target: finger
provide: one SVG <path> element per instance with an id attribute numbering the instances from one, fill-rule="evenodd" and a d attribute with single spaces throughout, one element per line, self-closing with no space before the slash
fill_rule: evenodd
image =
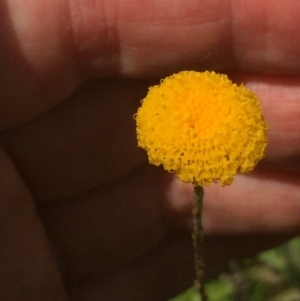
<path id="1" fill-rule="evenodd" d="M 287 174 L 283 172 L 267 171 L 260 171 L 258 170 L 250 175 L 236 177 L 235 182 L 232 186 L 227 187 L 223 190 L 218 186 L 212 186 L 206 190 L 207 197 L 206 204 L 206 228 L 208 232 L 219 233 L 247 233 L 251 232 L 258 233 L 270 232 L 277 233 L 287 233 L 292 232 L 300 234 L 300 221 L 299 217 L 300 213 L 299 174 Z"/>
<path id="2" fill-rule="evenodd" d="M 136 14 L 138 3 L 130 1 L 123 1 L 124 8 L 119 15 L 118 22 L 119 44 L 122 51 L 119 60 L 119 70 L 121 74 L 133 76 L 154 76 L 158 75 L 162 76 L 179 70 L 190 69 L 214 69 L 218 70 L 226 68 L 272 73 L 299 73 L 299 56 L 300 46 L 297 29 L 299 25 L 300 5 L 296 0 L 290 1 L 283 6 L 281 1 L 242 1 L 236 0 L 227 2 L 221 1 L 195 1 L 184 3 L 180 1 L 173 1 L 171 7 L 158 1 L 140 4 L 142 13 Z M 96 64 L 94 69 L 98 70 L 100 66 Z M 286 62 L 287 57 L 292 60 Z"/>
<path id="3" fill-rule="evenodd" d="M 225 187 L 215 184 L 205 188 L 204 199 L 203 220 L 205 233 L 215 235 L 239 235 L 253 233 L 300 233 L 300 221 L 299 217 L 300 213 L 299 174 L 262 170 L 258 170 L 246 175 L 237 175 L 230 186 Z M 174 181 L 172 194 L 170 201 L 174 205 L 173 209 L 182 212 L 182 216 L 186 216 L 190 215 L 192 203 L 193 188 Z"/>
<path id="4" fill-rule="evenodd" d="M 149 1 L 145 3 L 137 1 L 99 1 L 89 2 L 77 0 L 70 3 L 66 1 L 59 5 L 56 1 L 43 1 L 44 6 L 36 6 L 36 1 L 32 0 L 26 3 L 28 14 L 22 14 L 22 4 L 15 5 L 11 8 L 17 28 L 22 28 L 21 32 L 15 32 L 21 36 L 22 45 L 39 38 L 44 38 L 48 43 L 50 38 L 57 37 L 55 46 L 60 45 L 59 49 L 65 50 L 73 43 L 73 51 L 79 55 L 79 63 L 83 70 L 88 70 L 103 75 L 113 74 L 136 75 L 153 75 L 157 76 L 165 65 L 168 73 L 181 67 L 186 68 L 188 63 L 204 68 L 212 68 L 237 67 L 243 69 L 259 71 L 298 72 L 300 61 L 299 56 L 300 46 L 297 29 L 299 24 L 300 5 L 297 0 L 290 1 L 283 6 L 281 0 L 271 1 L 241 1 L 237 0 L 229 2 L 193 1 L 186 3 L 177 0 L 172 2 L 172 6 L 158 1 Z M 46 5 L 49 13 L 46 18 L 41 19 L 39 13 L 44 11 Z M 36 65 L 32 52 L 28 51 L 28 59 Z M 59 18 L 60 24 L 49 27 L 49 23 Z M 29 17 L 34 17 L 29 24 Z"/>
<path id="5" fill-rule="evenodd" d="M 19 169 L 26 180 L 31 190 L 37 199 L 45 201 L 78 194 L 119 177 L 129 172 L 146 159 L 145 154 L 137 147 L 134 115 L 149 84 L 149 81 L 127 80 L 119 81 L 115 80 L 91 81 L 64 104 L 56 108 L 25 126 L 3 133 L 0 139 L 3 145 L 17 164 Z"/>
<path id="6" fill-rule="evenodd" d="M 0 134 L 0 142 L 16 163 L 23 176 L 36 198 L 44 201 L 64 197 L 72 196 L 90 189 L 125 174 L 142 162 L 147 160 L 144 152 L 137 147 L 134 116 L 142 98 L 147 94 L 147 87 L 153 82 L 145 80 L 95 80 L 82 88 L 64 104 L 54 109 L 24 126 Z M 298 85 L 298 78 L 287 78 L 267 76 L 261 76 L 254 74 L 235 73 L 230 75 L 236 82 L 244 82 L 250 88 L 259 95 L 266 120 L 270 127 L 268 132 L 269 142 L 266 157 L 260 166 L 266 166 L 282 170 L 299 170 L 300 142 L 300 89 Z"/>
<path id="7" fill-rule="evenodd" d="M 261 101 L 264 117 L 269 125 L 269 129 L 267 133 L 268 137 L 267 155 L 263 163 L 264 166 L 289 170 L 299 170 L 300 142 L 299 136 L 300 130 L 300 93 L 299 76 L 291 77 L 285 77 L 242 73 L 233 73 L 231 76 L 233 80 L 244 84 L 256 93 Z"/>
<path id="8" fill-rule="evenodd" d="M 30 119 L 47 110 L 64 99 L 73 92 L 76 87 L 82 83 L 85 75 L 79 71 L 72 56 L 72 47 L 70 25 L 68 17 L 68 1 L 50 1 L 46 0 L 40 1 L 30 0 L 25 3 L 21 1 L 14 0 L 12 1 L 1 1 L 0 6 L 1 15 L 0 22 L 0 62 L 1 66 L 0 73 L 0 88 L 1 98 L 0 102 L 1 108 L 0 129 L 15 126 Z"/>
<path id="9" fill-rule="evenodd" d="M 54 1 L 44 0 L 37 5 L 36 0 L 23 2 L 13 1 L 1 3 L 1 26 L 6 34 L 1 36 L 1 65 L 0 80 L 1 104 L 5 109 L 1 117 L 0 129 L 7 128 L 28 120 L 47 110 L 67 97 L 88 78 L 102 76 L 123 76 L 136 77 L 163 76 L 182 69 L 219 69 L 230 68 L 272 73 L 298 73 L 300 62 L 300 45 L 298 32 L 300 5 L 297 0 L 291 0 L 282 5 L 281 1 L 201 1 L 191 1 L 187 3 L 177 0 L 172 2 L 172 7 L 160 1 L 89 1 L 76 0 L 72 1 Z"/>
<path id="10" fill-rule="evenodd" d="M 14 301 L 25 300 L 36 301 L 41 300 L 54 301 L 66 301 L 67 297 L 60 274 L 52 253 L 49 249 L 49 244 L 42 225 L 36 213 L 33 199 L 22 181 L 15 168 L 2 150 L 0 150 L 0 201 L 0 239 L 1 243 L 0 252 L 0 299 L 4 301 Z"/>
<path id="11" fill-rule="evenodd" d="M 104 188 L 95 190 L 87 195 L 65 201 L 48 203 L 42 203 L 39 210 L 49 234 L 60 253 L 65 266 L 65 273 L 68 281 L 80 281 L 94 277 L 99 277 L 111 269 L 125 264 L 133 258 L 138 256 L 156 244 L 171 230 L 187 229 L 191 232 L 192 224 L 191 210 L 193 197 L 192 186 L 184 185 L 176 180 L 172 182 L 169 174 L 155 167 L 145 167 L 132 173 L 130 177 L 121 179 Z M 300 233 L 300 224 L 299 181 L 290 175 L 269 173 L 265 172 L 256 172 L 250 176 L 237 176 L 232 185 L 224 188 L 217 185 L 213 185 L 205 190 L 203 218 L 206 235 L 217 235 L 238 236 L 256 234 L 275 235 L 279 233 L 286 235 L 295 235 Z"/>
<path id="12" fill-rule="evenodd" d="M 83 195 L 73 198 L 50 203 L 41 203 L 38 208 L 48 234 L 63 260 L 63 268 L 68 282 L 92 278 L 90 277 L 105 275 L 112 270 L 116 269 L 140 255 L 157 244 L 171 228 L 165 216 L 165 208 L 167 200 L 165 190 L 172 175 L 165 173 L 163 170 L 145 165 L 135 170 L 128 175 Z"/>
<path id="13" fill-rule="evenodd" d="M 72 300 L 76 301 L 83 300 L 89 301 L 96 300 L 126 300 L 137 301 L 142 300 L 146 301 L 150 300 L 165 301 L 177 294 L 186 288 L 192 286 L 194 277 L 192 242 L 189 233 L 182 233 L 168 236 L 148 252 L 124 266 L 121 269 L 108 274 L 103 277 L 96 278 L 89 282 L 77 282 L 69 284 L 68 287 Z M 118 290 L 114 289 L 118 283 Z"/>
<path id="14" fill-rule="evenodd" d="M 81 282 L 73 283 L 68 286 L 72 300 L 77 301 L 84 300 L 89 301 L 98 300 L 111 300 L 118 301 L 125 300 L 137 301 L 141 300 L 148 301 L 152 300 L 163 301 L 168 300 L 184 290 L 192 286 L 195 279 L 193 251 L 190 233 L 173 233 L 167 237 L 155 248 L 139 258 L 125 266 L 122 270 L 109 274 L 104 277 L 95 279 L 88 283 Z M 254 236 L 249 235 L 246 237 L 231 236 L 223 237 L 206 237 L 204 245 L 205 251 L 205 277 L 211 277 L 223 267 L 231 260 L 254 255 L 258 252 L 275 246 L 291 237 L 277 234 L 278 235 Z M 118 283 L 118 290 L 114 289 Z"/>

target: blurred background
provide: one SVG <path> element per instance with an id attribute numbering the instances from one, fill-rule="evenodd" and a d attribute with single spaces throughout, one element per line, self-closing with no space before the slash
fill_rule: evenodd
<path id="1" fill-rule="evenodd" d="M 206 286 L 206 290 L 208 297 L 208 301 L 300 301 L 300 236 L 279 247 L 263 252 L 252 258 L 245 259 L 241 261 L 231 261 L 228 266 L 216 276 L 210 279 Z M 199 301 L 200 299 L 196 290 L 192 288 L 168 301 Z"/>

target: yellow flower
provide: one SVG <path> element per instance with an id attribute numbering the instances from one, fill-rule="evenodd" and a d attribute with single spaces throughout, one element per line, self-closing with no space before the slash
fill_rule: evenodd
<path id="1" fill-rule="evenodd" d="M 235 175 L 239 172 L 248 172 L 252 170 L 259 160 L 263 158 L 267 144 L 266 132 L 268 127 L 263 117 L 259 101 L 255 94 L 242 85 L 238 86 L 230 81 L 227 76 L 213 72 L 204 72 L 184 71 L 166 78 L 158 85 L 151 87 L 136 115 L 138 146 L 146 150 L 151 164 L 163 165 L 166 170 L 173 172 L 184 182 L 202 186 L 206 186 L 214 182 L 220 181 L 222 186 L 231 184 Z"/>

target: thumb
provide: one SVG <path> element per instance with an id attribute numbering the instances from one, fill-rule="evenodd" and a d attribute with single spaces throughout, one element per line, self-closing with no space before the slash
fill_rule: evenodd
<path id="1" fill-rule="evenodd" d="M 67 299 L 58 267 L 50 250 L 46 236 L 41 223 L 37 215 L 32 197 L 23 182 L 10 160 L 2 150 L 0 150 L 0 239 L 1 243 L 0 254 L 0 300 L 5 301 L 17 301 L 21 300 L 36 301 L 42 300 L 49 301 L 66 301 Z"/>

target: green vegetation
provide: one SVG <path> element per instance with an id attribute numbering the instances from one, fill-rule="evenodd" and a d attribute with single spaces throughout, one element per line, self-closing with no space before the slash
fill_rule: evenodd
<path id="1" fill-rule="evenodd" d="M 292 240 L 286 244 L 259 254 L 256 257 L 239 261 L 232 261 L 224 271 L 209 281 L 206 285 L 206 289 L 209 301 L 300 301 L 300 237 Z M 187 291 L 169 301 L 200 301 L 198 294 L 193 287 Z"/>

